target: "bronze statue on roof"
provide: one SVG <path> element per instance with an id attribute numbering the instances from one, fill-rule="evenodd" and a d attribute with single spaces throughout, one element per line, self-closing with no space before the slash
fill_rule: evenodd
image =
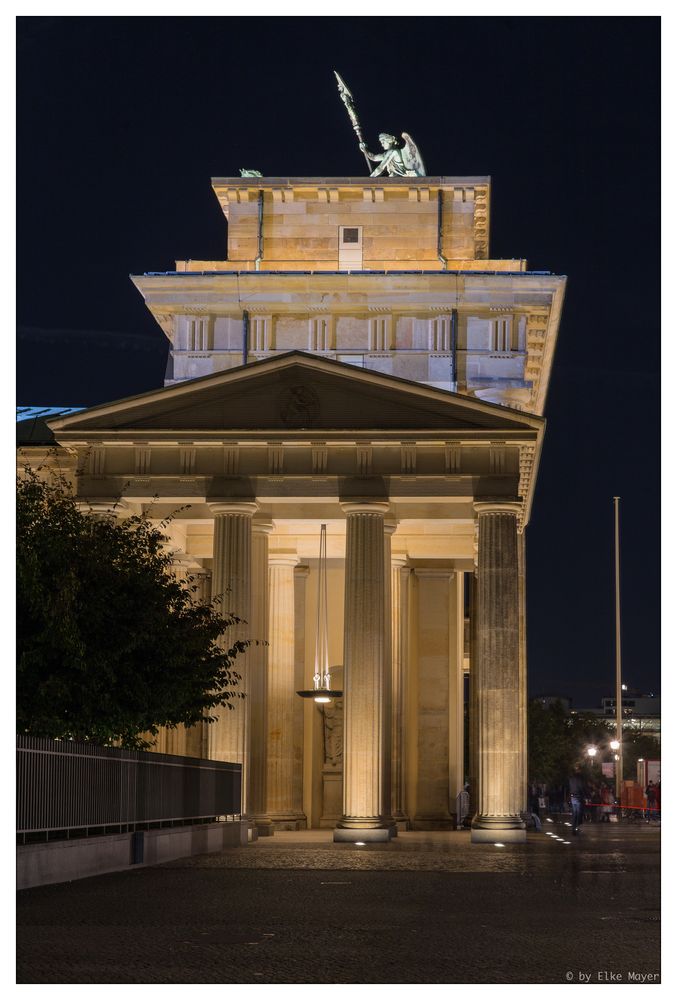
<path id="1" fill-rule="evenodd" d="M 384 152 L 374 154 L 369 151 L 363 137 L 352 94 L 338 73 L 334 71 L 338 84 L 339 94 L 345 106 L 359 142 L 359 147 L 364 155 L 372 177 L 381 176 L 385 171 L 390 176 L 425 176 L 426 172 L 420 152 L 409 134 L 403 131 L 401 145 L 396 137 L 387 133 L 381 133 L 378 137 Z M 377 169 L 371 170 L 371 161 L 378 163 Z"/>

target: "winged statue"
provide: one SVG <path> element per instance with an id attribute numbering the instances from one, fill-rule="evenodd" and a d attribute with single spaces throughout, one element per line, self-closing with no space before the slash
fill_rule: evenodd
<path id="1" fill-rule="evenodd" d="M 365 143 L 360 143 L 360 150 L 371 160 L 379 164 L 371 173 L 372 177 L 379 176 L 385 172 L 390 176 L 425 176 L 426 172 L 421 155 L 413 139 L 408 133 L 403 132 L 401 145 L 396 137 L 386 133 L 381 133 L 378 137 L 384 152 L 372 154 L 367 148 Z"/>
<path id="2" fill-rule="evenodd" d="M 359 147 L 371 169 L 371 161 L 379 164 L 369 175 L 375 177 L 387 172 L 389 176 L 427 176 L 421 155 L 412 137 L 406 132 L 402 132 L 402 143 L 393 135 L 383 132 L 379 137 L 383 152 L 374 154 L 369 151 L 365 143 L 352 94 L 338 72 L 334 71 L 337 80 L 340 97 L 344 104 L 359 142 Z"/>

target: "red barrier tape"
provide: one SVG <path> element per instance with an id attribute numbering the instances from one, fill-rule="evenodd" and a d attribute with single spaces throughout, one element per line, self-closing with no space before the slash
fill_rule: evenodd
<path id="1" fill-rule="evenodd" d="M 635 809 L 643 811 L 650 811 L 659 812 L 661 807 L 623 805 L 620 808 L 625 809 Z M 608 806 L 611 808 L 619 808 L 617 805 L 613 805 L 608 803 L 585 801 L 584 806 Z"/>

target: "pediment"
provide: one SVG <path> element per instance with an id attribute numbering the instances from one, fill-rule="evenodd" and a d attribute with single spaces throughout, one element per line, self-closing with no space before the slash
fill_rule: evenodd
<path id="1" fill-rule="evenodd" d="M 58 438 L 59 432 L 116 431 L 175 431 L 179 432 L 250 431 L 283 432 L 353 430 L 439 430 L 454 431 L 491 430 L 499 431 L 535 429 L 544 423 L 540 418 L 463 396 L 342 363 L 295 352 L 83 411 L 49 423 Z"/>

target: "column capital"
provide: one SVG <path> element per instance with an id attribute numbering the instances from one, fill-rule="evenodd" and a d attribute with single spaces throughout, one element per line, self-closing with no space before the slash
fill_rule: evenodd
<path id="1" fill-rule="evenodd" d="M 273 521 L 270 519 L 261 519 L 255 518 L 252 523 L 252 531 L 256 533 L 268 535 L 273 531 Z"/>
<path id="2" fill-rule="evenodd" d="M 259 506 L 256 502 L 236 501 L 216 501 L 212 502 L 208 502 L 208 506 L 213 515 L 221 515 L 236 514 L 253 516 L 258 510 Z"/>
<path id="3" fill-rule="evenodd" d="M 79 513 L 103 517 L 118 517 L 128 512 L 128 505 L 124 499 L 115 499 L 99 501 L 79 499 L 75 502 Z"/>
<path id="4" fill-rule="evenodd" d="M 484 514 L 513 514 L 517 516 L 522 513 L 523 507 L 521 502 L 514 500 L 490 499 L 492 500 L 478 501 L 473 502 L 473 507 L 477 516 Z"/>
<path id="5" fill-rule="evenodd" d="M 389 509 L 389 503 L 385 502 L 359 501 L 346 502 L 341 503 L 341 507 L 346 516 L 354 514 L 380 514 L 385 516 Z"/>
<path id="6" fill-rule="evenodd" d="M 268 561 L 270 566 L 282 566 L 295 567 L 299 564 L 300 560 L 297 554 L 288 552 L 270 552 Z"/>

